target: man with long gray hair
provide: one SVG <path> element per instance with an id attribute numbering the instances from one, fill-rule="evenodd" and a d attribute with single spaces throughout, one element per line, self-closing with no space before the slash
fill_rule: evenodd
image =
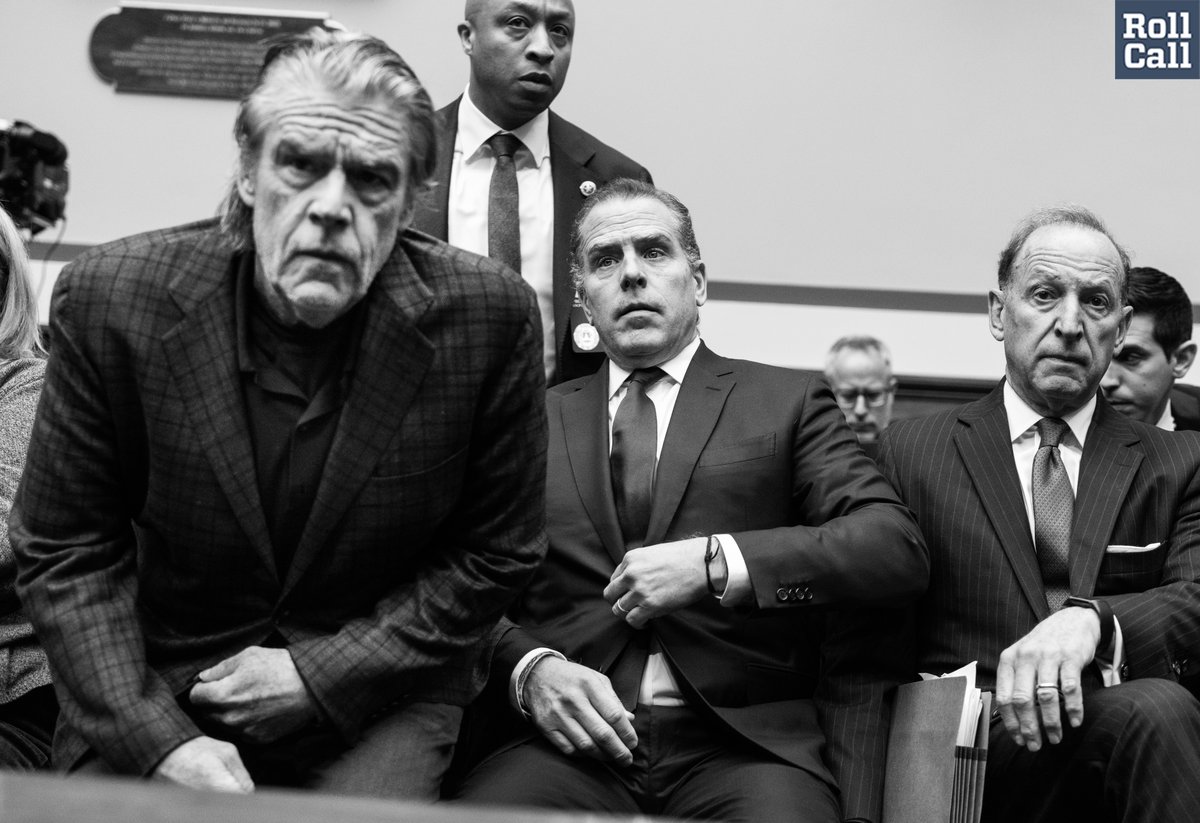
<path id="1" fill-rule="evenodd" d="M 23 600 L 46 647 L 64 708 L 53 757 L 61 769 L 157 776 L 189 786 L 246 791 L 259 783 L 432 800 L 453 750 L 463 706 L 477 694 L 485 668 L 483 640 L 543 555 L 544 428 L 540 316 L 531 290 L 500 265 L 407 230 L 415 197 L 434 169 L 432 108 L 428 96 L 401 57 L 375 38 L 315 29 L 276 42 L 237 117 L 240 164 L 222 218 L 132 237 L 91 250 L 63 271 L 53 298 L 54 351 L 12 524 Z"/>

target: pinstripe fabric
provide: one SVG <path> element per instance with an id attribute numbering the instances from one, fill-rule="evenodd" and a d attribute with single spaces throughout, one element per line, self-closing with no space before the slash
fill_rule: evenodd
<path id="1" fill-rule="evenodd" d="M 286 639 L 301 675 L 326 714 L 349 742 L 377 711 L 405 696 L 464 704 L 478 691 L 484 663 L 481 639 L 543 555 L 544 437 L 540 323 L 532 292 L 499 265 L 412 232 L 404 233 L 368 295 L 361 348 L 351 388 L 308 520 L 286 578 L 278 576 L 257 491 L 252 450 L 236 375 L 233 300 L 235 262 L 221 246 L 212 221 L 121 240 L 92 250 L 64 270 L 54 291 L 54 349 L 14 517 L 21 592 L 51 660 L 67 723 L 56 740 L 56 763 L 68 767 L 91 745 L 120 773 L 147 773 L 173 747 L 198 733 L 173 696 L 195 672 L 277 632 Z"/>
<path id="2" fill-rule="evenodd" d="M 1102 770 L 1099 783 L 1070 783 L 1072 794 L 1045 819 L 1101 819 L 1190 821 L 1200 804 L 1195 775 L 1200 773 L 1197 704 L 1182 688 L 1144 678 L 1178 679 L 1200 663 L 1200 434 L 1165 432 L 1120 416 L 1099 396 L 1082 458 L 1071 541 L 1069 574 L 1072 594 L 1107 599 L 1121 623 L 1128 662 L 1122 676 L 1134 682 L 1090 695 L 1086 727 L 1069 733 L 1062 749 L 1047 747 L 1038 763 Z M 915 613 L 916 663 L 921 671 L 940 673 L 978 659 L 980 686 L 993 688 L 999 653 L 1049 615 L 1011 451 L 1000 387 L 985 398 L 948 413 L 894 424 L 883 435 L 879 457 L 881 467 L 916 516 L 930 549 L 931 582 Z M 1036 768 L 1002 736 L 993 735 L 997 750 L 989 755 L 985 819 L 1023 821 L 1041 819 L 1021 797 L 1040 791 L 1031 781 Z M 1104 817 L 1089 816 L 1084 807 L 1097 791 L 1108 805 Z M 1144 740 L 1135 750 L 1111 742 L 1136 727 Z M 1106 553 L 1108 545 L 1144 546 L 1161 541 L 1159 548 L 1135 553 Z M 1168 807 L 1176 810 L 1159 818 L 1146 811 L 1161 808 L 1163 788 L 1172 786 Z M 1069 779 L 1064 772 L 1040 775 L 1044 784 Z M 1187 777 L 1169 778 L 1183 764 Z M 1011 793 L 1012 808 L 997 812 Z M 1124 707 L 1110 717 L 1105 714 L 1113 704 Z M 1082 753 L 1079 762 L 1070 759 L 1076 745 Z M 1126 816 L 1109 817 L 1127 805 Z"/>
<path id="3" fill-rule="evenodd" d="M 879 456 L 881 467 L 916 516 L 930 548 L 932 582 L 918 610 L 919 663 L 921 670 L 941 673 L 978 658 L 982 685 L 992 687 L 998 654 L 1048 614 L 1009 442 L 1001 390 L 952 412 L 895 424 L 885 432 Z M 1081 465 L 1070 553 L 1071 594 L 1105 598 L 1112 606 L 1124 633 L 1129 676 L 1177 679 L 1200 665 L 1200 433 L 1164 432 L 1115 413 L 1100 397 Z M 1158 541 L 1163 545 L 1146 553 L 1106 554 L 1109 545 L 1145 546 Z"/>
<path id="4" fill-rule="evenodd" d="M 683 381 L 659 462 L 646 544 L 730 531 L 746 557 L 758 608 L 731 610 L 708 597 L 652 623 L 652 629 L 694 705 L 762 749 L 828 780 L 830 770 L 841 787 L 846 815 L 878 821 L 886 730 L 885 690 L 907 673 L 893 658 L 870 620 L 837 614 L 826 634 L 824 605 L 912 600 L 925 586 L 925 550 L 910 517 L 860 448 L 824 381 L 780 369 L 719 357 L 701 345 Z M 509 631 L 497 649 L 493 679 L 507 678 L 522 654 L 544 644 L 601 671 L 634 638 L 634 630 L 613 615 L 601 592 L 624 551 L 608 470 L 606 368 L 598 374 L 553 388 L 547 398 L 550 433 L 548 465 L 548 558 L 521 599 L 516 615 L 523 628 Z M 807 589 L 809 599 L 787 595 Z"/>
<path id="5" fill-rule="evenodd" d="M 553 260 L 555 333 L 558 340 L 557 363 L 557 382 L 590 375 L 604 359 L 596 353 L 581 354 L 574 351 L 568 327 L 575 294 L 568 267 L 570 251 L 569 238 L 571 225 L 584 200 L 581 186 L 590 181 L 596 188 L 616 178 L 629 177 L 652 182 L 650 174 L 644 167 L 550 111 L 549 135 L 555 216 Z M 433 192 L 418 201 L 413 227 L 443 240 L 447 239 L 449 185 L 458 119 L 459 97 L 436 113 L 438 165 Z"/>
<path id="6" fill-rule="evenodd" d="M 1033 754 L 1014 744 L 998 723 L 993 728 L 989 746 L 983 820 L 987 823 L 1023 823 L 1118 820 L 1124 823 L 1195 823 L 1200 809 L 1200 704 L 1181 686 L 1161 679 L 1145 678 L 1091 693 L 1085 697 L 1083 726 L 1067 731 L 1062 742 Z"/>

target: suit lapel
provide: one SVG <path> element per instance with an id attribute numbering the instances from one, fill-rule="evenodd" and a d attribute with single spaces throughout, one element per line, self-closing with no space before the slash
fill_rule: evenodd
<path id="1" fill-rule="evenodd" d="M 560 407 L 568 460 L 583 504 L 606 549 L 616 563 L 624 556 L 624 543 L 613 496 L 608 451 L 608 367 L 606 362 L 584 386 L 572 394 L 563 397 Z"/>
<path id="2" fill-rule="evenodd" d="M 980 500 L 1007 556 L 1023 594 L 1040 621 L 1049 613 L 1026 510 L 1014 461 L 1001 385 L 984 399 L 968 406 L 958 418 L 964 425 L 954 436 L 956 446 L 976 489 Z"/>
<path id="3" fill-rule="evenodd" d="M 555 219 L 553 252 L 554 304 L 555 328 L 559 346 L 570 335 L 569 318 L 575 295 L 569 276 L 570 232 L 575 217 L 583 203 L 582 184 L 592 179 L 592 174 L 587 167 L 595 153 L 593 149 L 580 143 L 563 127 L 561 119 L 552 110 L 549 115 L 548 136 L 550 147 Z"/>
<path id="4" fill-rule="evenodd" d="M 350 388 L 324 468 L 312 510 L 287 575 L 285 593 L 293 586 L 324 545 L 393 440 L 403 418 L 415 398 L 434 357 L 434 347 L 418 328 L 419 320 L 434 298 L 414 267 L 401 239 L 368 295 L 364 325 Z"/>
<path id="5" fill-rule="evenodd" d="M 1095 414 L 1087 439 L 1081 463 L 1069 556 L 1071 591 L 1089 597 L 1094 589 L 1100 565 L 1118 516 L 1143 456 L 1140 452 L 1129 447 L 1140 439 L 1127 420 L 1110 408 L 1103 397 L 1098 397 Z"/>
<path id="6" fill-rule="evenodd" d="M 651 513 L 646 542 L 648 546 L 661 542 L 674 518 L 698 460 L 716 425 L 729 394 L 736 382 L 734 371 L 730 362 L 714 354 L 702 343 L 696 353 L 681 385 L 657 468 Z"/>
<path id="7" fill-rule="evenodd" d="M 451 173 L 456 136 L 460 96 L 454 102 L 435 113 L 437 162 L 432 189 L 423 195 L 415 212 L 412 227 L 442 240 L 448 239 L 448 203 Z"/>
<path id="8" fill-rule="evenodd" d="M 250 543 L 268 568 L 275 574 L 274 554 L 259 492 L 256 468 L 237 364 L 237 329 L 235 313 L 236 263 L 231 255 L 214 253 L 206 258 L 198 256 L 185 274 L 178 275 L 168 287 L 184 318 L 162 338 L 166 362 L 183 398 L 200 447 L 206 455 L 217 481 Z"/>

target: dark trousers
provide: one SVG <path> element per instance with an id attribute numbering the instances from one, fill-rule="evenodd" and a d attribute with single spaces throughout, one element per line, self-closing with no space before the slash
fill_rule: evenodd
<path id="1" fill-rule="evenodd" d="M 638 706 L 634 725 L 639 741 L 632 766 L 621 768 L 589 758 L 565 756 L 540 736 L 487 758 L 470 773 L 455 792 L 455 801 L 482 805 L 524 806 L 633 815 L 646 814 L 683 818 L 731 821 L 787 820 L 796 823 L 836 823 L 841 817 L 835 790 L 816 776 L 770 755 L 690 709 Z"/>
<path id="2" fill-rule="evenodd" d="M 33 689 L 10 702 L 0 705 L 0 768 L 19 770 L 35 770 L 45 768 L 49 765 L 53 733 L 58 712 L 58 706 L 52 686 L 47 685 Z"/>
<path id="3" fill-rule="evenodd" d="M 298 788 L 340 794 L 432 802 L 438 799 L 443 778 L 451 760 L 462 717 L 462 708 L 441 703 L 407 703 L 370 722 L 353 746 L 346 747 L 328 731 L 304 731 L 268 745 L 254 746 L 235 741 L 244 764 L 256 785 Z M 76 767 L 76 772 L 86 774 L 113 774 L 112 770 L 96 756 L 90 755 Z"/>
<path id="4" fill-rule="evenodd" d="M 1116 823 L 1194 823 L 1200 819 L 1200 704 L 1190 692 L 1176 683 L 1157 679 L 1139 679 L 1085 695 L 1083 724 L 1078 729 L 1068 729 L 1059 745 L 1045 744 L 1036 754 L 1014 744 L 1001 723 L 993 725 L 989 747 L 983 817 L 984 823 L 1073 823 Z"/>

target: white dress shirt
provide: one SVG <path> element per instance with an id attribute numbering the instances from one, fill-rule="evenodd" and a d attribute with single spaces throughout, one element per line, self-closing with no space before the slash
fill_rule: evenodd
<path id="1" fill-rule="evenodd" d="M 548 131 L 549 113 L 544 111 L 510 132 L 524 144 L 514 156 L 518 185 L 522 275 L 536 293 L 544 331 L 544 362 L 547 378 L 552 378 L 556 363 L 556 344 L 553 289 L 554 199 Z M 490 185 L 495 158 L 487 142 L 495 133 L 505 131 L 487 118 L 471 101 L 468 87 L 460 102 L 449 185 L 447 239 L 452 245 L 486 256 L 488 252 L 488 209 Z"/>
<path id="2" fill-rule="evenodd" d="M 1032 490 L 1033 462 L 1040 444 L 1040 438 L 1035 425 L 1044 416 L 1031 408 L 1014 390 L 1010 382 L 1006 380 L 1003 387 L 1003 396 L 1013 453 L 1026 510 L 1030 532 L 1036 547 Z M 1059 445 L 1059 451 L 1074 494 L 1077 494 L 1080 467 L 1086 438 L 1096 407 L 1096 398 L 1094 394 L 1085 405 L 1062 418 L 1069 428 Z M 1120 682 L 1119 667 L 1124 658 L 1122 635 L 1118 620 L 1114 616 L 1114 634 L 1109 649 L 1097 649 L 1096 660 L 1100 665 L 1106 686 Z"/>
<path id="3" fill-rule="evenodd" d="M 1158 428 L 1170 431 L 1176 431 L 1176 425 L 1169 400 L 1165 407 L 1162 415 L 1156 425 Z"/>

